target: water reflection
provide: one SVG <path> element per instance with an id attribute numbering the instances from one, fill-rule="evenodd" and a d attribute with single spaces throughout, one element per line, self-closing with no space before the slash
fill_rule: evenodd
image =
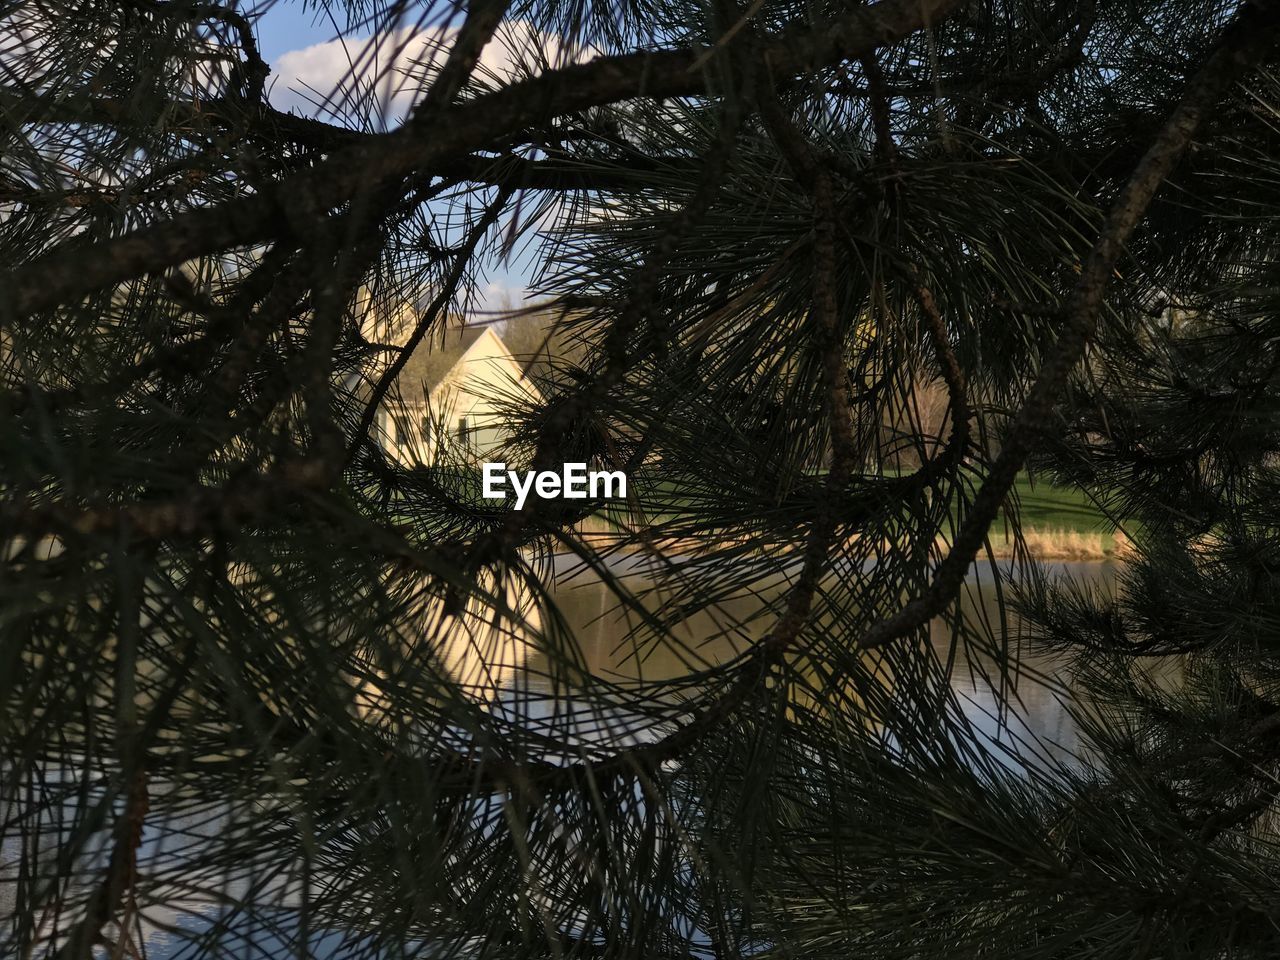
<path id="1" fill-rule="evenodd" d="M 357 712 L 366 721 L 381 725 L 395 714 L 394 701 L 406 670 L 421 656 L 458 685 L 471 703 L 513 723 L 544 727 L 581 745 L 608 744 L 610 748 L 650 736 L 636 711 L 581 692 L 593 677 L 618 685 L 661 682 L 742 653 L 765 621 L 757 616 L 767 595 L 727 599 L 682 620 L 673 643 L 652 643 L 639 650 L 628 640 L 638 614 L 618 608 L 614 593 L 596 576 L 565 576 L 555 591 L 556 605 L 575 644 L 565 657 L 550 657 L 534 639 L 543 626 L 532 596 L 513 581 L 481 584 L 518 616 L 494 616 L 488 604 L 474 598 L 453 611 L 437 598 L 425 601 L 382 649 L 401 651 L 401 663 L 369 661 L 363 674 L 353 677 Z M 1069 692 L 1053 682 L 1058 665 L 1044 658 L 1024 655 L 1016 660 L 1018 673 L 1009 674 L 994 656 L 958 657 L 948 678 L 954 699 L 975 730 L 995 745 L 1009 749 L 1009 762 L 1038 755 L 1048 761 L 1069 759 L 1080 747 L 1069 708 Z M 138 920 L 148 958 L 163 960 L 199 955 L 203 946 L 217 943 L 217 956 L 270 956 L 294 938 L 298 921 L 284 909 L 250 916 L 215 902 L 183 900 L 183 886 L 153 887 Z M 181 873 L 219 838 L 236 831 L 261 829 L 261 823 L 233 823 L 214 806 L 183 811 L 150 830 L 138 859 L 156 866 L 172 855 L 171 870 L 186 884 L 197 878 Z M 261 878 L 246 877 L 228 870 L 222 895 L 230 902 L 287 904 L 298 901 L 290 890 L 261 886 Z M 989 572 L 969 584 L 969 615 L 989 618 L 997 634 L 1000 603 Z M 12 871 L 23 855 L 13 836 L 0 847 L 0 917 L 16 909 Z M 364 948 L 347 935 L 314 931 L 309 955 L 335 959 Z M 1114 583 L 1114 570 L 1102 564 L 1063 564 L 1057 570 L 1105 587 Z M 73 872 L 80 877 L 101 875 L 104 846 L 99 844 Z M 953 640 L 946 624 L 937 622 L 930 637 L 943 662 Z M 224 865 L 206 862 L 208 887 L 217 888 Z M 72 796 L 62 817 L 71 814 Z"/>
<path id="2" fill-rule="evenodd" d="M 415 681 L 428 680 L 427 690 L 444 691 L 478 703 L 486 703 L 515 686 L 533 654 L 542 625 L 541 611 L 530 590 L 511 574 L 498 575 L 487 572 L 481 575 L 475 593 L 452 601 L 435 593 L 425 593 L 410 604 L 411 614 L 398 621 L 387 636 L 379 637 L 360 655 L 360 673 L 349 678 L 356 691 L 354 709 L 364 720 L 381 725 L 395 721 L 401 712 L 396 702 L 423 693 L 414 689 Z"/>
<path id="3" fill-rule="evenodd" d="M 552 594 L 562 625 L 559 648 L 552 655 L 537 638 L 545 624 L 529 588 L 510 575 L 499 584 L 490 577 L 479 585 L 485 593 L 501 598 L 509 613 L 495 613 L 491 604 L 475 596 L 451 612 L 437 595 L 426 597 L 370 662 L 357 685 L 356 708 L 364 719 L 381 724 L 397 714 L 394 702 L 422 694 L 404 677 L 425 666 L 440 678 L 437 688 L 452 686 L 492 716 L 552 741 L 568 741 L 573 748 L 618 747 L 658 735 L 651 713 L 626 706 L 626 691 L 684 677 L 741 655 L 769 626 L 768 604 L 786 588 L 781 582 L 698 609 L 684 616 L 666 636 L 638 640 L 640 612 L 620 604 L 614 590 L 595 574 L 578 571 L 562 566 Z M 946 678 L 955 704 L 979 736 L 1017 757 L 1069 761 L 1080 746 L 1061 663 L 1019 647 L 1020 624 L 1009 615 L 991 571 L 984 568 L 969 580 L 962 602 L 968 621 L 986 624 L 994 648 L 1008 643 L 1008 657 L 970 647 L 957 654 L 948 624 L 939 619 L 931 625 L 931 640 L 939 663 L 951 663 Z M 1060 563 L 1049 570 L 1109 591 L 1114 587 L 1115 567 L 1101 563 Z M 621 561 L 612 572 L 651 608 L 661 603 L 638 560 Z M 878 682 L 891 692 L 896 684 L 887 663 L 873 667 Z M 387 664 L 387 650 L 395 651 L 399 662 Z"/>
<path id="4" fill-rule="evenodd" d="M 1010 656 L 1001 659 L 994 651 L 968 649 L 951 659 L 953 638 L 949 626 L 939 619 L 931 625 L 931 640 L 940 663 L 952 662 L 947 678 L 954 700 L 977 734 L 987 739 L 997 754 L 1008 752 L 1018 758 L 1069 762 L 1079 749 L 1079 735 L 1071 713 L 1072 700 L 1060 662 L 1019 647 L 1020 624 L 1002 609 L 1001 594 L 989 569 L 970 578 L 963 601 L 968 619 L 987 624 L 993 645 L 1009 644 Z M 676 628 L 674 642 L 633 643 L 636 613 L 620 608 L 613 591 L 594 575 L 584 574 L 562 580 L 555 591 L 556 605 L 571 629 L 582 664 L 591 677 L 621 684 L 651 683 L 687 676 L 689 672 L 727 661 L 745 650 L 766 627 L 759 613 L 770 592 L 728 599 L 689 615 Z M 546 722 L 584 708 L 573 697 L 573 683 L 562 683 L 562 664 L 542 650 L 526 644 L 520 647 L 524 667 L 493 691 L 492 709 Z M 1107 590 L 1115 588 L 1115 567 L 1109 563 L 1057 563 L 1049 570 Z M 590 715 L 625 740 L 626 711 L 597 705 Z M 581 716 L 562 724 L 581 740 L 598 740 Z M 892 688 L 893 679 L 885 675 L 881 682 Z"/>

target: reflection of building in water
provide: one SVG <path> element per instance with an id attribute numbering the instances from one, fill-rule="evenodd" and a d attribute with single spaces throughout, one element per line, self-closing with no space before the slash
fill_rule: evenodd
<path id="1" fill-rule="evenodd" d="M 1019 754 L 1067 761 L 1080 747 L 1070 691 L 1057 680 L 1062 665 L 1042 654 L 1017 647 L 1021 624 L 1001 603 L 988 572 L 971 579 L 961 601 L 965 618 L 976 631 L 991 630 L 993 647 L 974 646 L 951 653 L 951 627 L 942 619 L 934 620 L 930 632 L 935 662 L 910 679 L 894 672 L 890 659 L 875 653 L 859 654 L 860 676 L 842 670 L 835 675 L 823 650 L 814 650 L 822 670 L 804 656 L 793 659 L 789 689 L 790 712 L 840 713 L 867 723 L 883 708 L 906 700 L 906 685 L 936 681 L 942 694 L 949 685 L 954 703 L 978 737 Z M 727 598 L 688 614 L 677 627 L 672 643 L 632 641 L 635 622 L 604 583 L 582 576 L 556 592 L 556 603 L 576 634 L 587 668 L 593 675 L 616 681 L 657 681 L 683 676 L 706 665 L 724 662 L 744 650 L 772 626 L 773 615 L 761 615 L 761 608 L 786 590 L 782 583 L 755 594 Z M 819 603 L 813 614 L 812 635 L 844 636 L 850 626 L 837 583 L 827 583 L 823 590 L 831 594 L 835 605 Z M 1103 589 L 1113 589 L 1113 570 L 1102 563 L 1057 564 L 1050 573 L 1078 577 Z M 1014 648 L 1003 667 L 994 655 L 994 649 L 1007 642 Z"/>
<path id="2" fill-rule="evenodd" d="M 380 720 L 403 715 L 403 708 L 420 698 L 424 688 L 438 700 L 457 693 L 480 703 L 490 703 L 501 690 L 512 685 L 528 661 L 542 627 L 541 613 L 531 590 L 518 575 L 507 571 L 500 579 L 487 570 L 478 577 L 477 592 L 457 602 L 455 610 L 439 593 L 425 592 L 411 602 L 409 611 L 386 636 L 373 642 L 363 658 L 368 673 L 357 681 L 356 710 L 367 720 Z"/>
<path id="3" fill-rule="evenodd" d="M 451 615 L 438 593 L 423 598 L 368 660 L 356 707 L 367 720 L 407 719 L 425 702 L 461 695 L 524 726 L 584 741 L 625 743 L 650 721 L 613 699 L 608 689 L 681 678 L 742 653 L 772 626 L 772 612 L 761 612 L 783 594 L 784 585 L 756 594 L 731 597 L 687 613 L 666 638 L 646 633 L 605 582 L 585 575 L 557 588 L 554 601 L 575 641 L 561 654 L 550 653 L 537 640 L 543 621 L 529 588 L 509 573 L 501 586 L 506 613 L 484 598 L 470 597 Z M 1079 747 L 1069 692 L 1052 681 L 1060 665 L 1025 650 L 1003 665 L 985 644 L 952 651 L 950 626 L 938 619 L 930 630 L 934 654 L 903 675 L 903 664 L 874 650 L 837 664 L 828 648 L 797 652 L 788 671 L 788 716 L 825 722 L 839 717 L 875 728 L 928 685 L 943 699 L 949 686 L 952 708 L 964 716 L 975 735 L 1025 756 L 1029 753 L 1065 759 Z M 1020 627 L 1013 616 L 1001 623 L 998 597 L 988 582 L 974 579 L 962 600 L 965 618 L 976 627 L 984 622 L 993 632 L 1007 628 L 1011 645 Z M 831 583 L 814 612 L 810 636 L 843 636 L 850 628 L 838 583 Z M 1106 574 L 1095 564 L 1070 571 L 1103 582 Z M 486 575 L 478 587 L 495 595 L 494 576 Z M 592 689 L 598 679 L 610 686 Z"/>
<path id="4" fill-rule="evenodd" d="M 502 688 L 510 684 L 528 660 L 542 626 L 541 617 L 532 593 L 522 581 L 509 575 L 496 590 L 495 577 L 486 573 L 480 577 L 480 589 L 498 599 L 506 609 L 500 609 L 487 598 L 473 596 L 467 599 L 460 614 L 448 615 L 443 600 L 433 599 L 424 604 L 418 622 L 418 629 L 431 646 L 432 652 L 455 682 L 471 697 L 478 700 L 489 700 Z"/>
<path id="5" fill-rule="evenodd" d="M 748 648 L 754 638 L 749 619 L 760 607 L 759 597 L 731 598 L 680 613 L 680 620 L 673 620 L 669 611 L 662 617 L 668 633 L 656 635 L 635 612 L 621 605 L 616 594 L 593 574 L 581 574 L 557 585 L 554 591 L 555 604 L 572 629 L 583 668 L 592 676 L 615 682 L 656 682 L 677 678 L 721 664 Z M 656 612 L 663 594 L 646 595 L 644 605 Z M 647 578 L 628 583 L 639 594 L 651 586 Z M 553 665 L 547 665 L 547 672 L 554 673 Z"/>

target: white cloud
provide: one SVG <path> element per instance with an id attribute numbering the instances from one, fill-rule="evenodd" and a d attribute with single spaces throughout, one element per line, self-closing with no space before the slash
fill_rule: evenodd
<path id="1" fill-rule="evenodd" d="M 394 126 L 401 122 L 419 99 L 446 58 L 458 32 L 453 28 L 418 29 L 402 28 L 359 39 L 337 39 L 281 54 L 273 65 L 273 85 L 269 98 L 276 108 L 332 119 L 372 118 L 376 126 Z M 555 37 L 540 33 L 526 23 L 519 21 L 504 25 L 484 49 L 473 79 L 492 86 L 592 56 L 592 52 L 568 46 Z"/>
<path id="2" fill-rule="evenodd" d="M 497 313 L 503 313 L 525 306 L 525 298 L 528 294 L 527 288 L 491 281 L 478 287 L 475 292 L 474 300 L 468 313 L 473 313 L 481 317 L 493 319 Z"/>

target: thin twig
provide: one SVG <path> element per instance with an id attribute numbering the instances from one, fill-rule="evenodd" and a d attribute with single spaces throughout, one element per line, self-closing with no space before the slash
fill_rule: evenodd
<path id="1" fill-rule="evenodd" d="M 103 929 L 119 911 L 121 906 L 132 894 L 137 878 L 137 850 L 141 844 L 144 824 L 150 805 L 147 772 L 140 767 L 131 778 L 126 795 L 124 808 L 116 822 L 115 839 L 106 871 L 100 884 L 91 897 L 84 916 L 55 955 L 55 960 L 83 960 L 92 956 L 92 947 L 101 941 Z"/>
<path id="2" fill-rule="evenodd" d="M 380 376 L 367 400 L 360 420 L 349 442 L 345 459 L 349 462 L 362 444 L 376 417 L 378 410 L 410 359 L 427 335 L 436 325 L 441 314 L 453 299 L 460 284 L 465 277 L 476 249 L 503 211 L 514 189 L 512 184 L 500 189 L 497 195 L 470 229 L 437 295 L 419 317 L 406 340 L 399 347 L 396 357 Z"/>

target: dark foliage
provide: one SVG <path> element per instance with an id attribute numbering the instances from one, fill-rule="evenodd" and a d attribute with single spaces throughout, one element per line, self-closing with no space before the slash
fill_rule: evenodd
<path id="1" fill-rule="evenodd" d="M 0 893 L 4 956 L 85 957 L 1274 957 L 1280 950 L 1280 379 L 1279 4 L 1270 0 L 889 0 L 863 4 L 657 0 L 307 2 L 350 37 L 373 34 L 310 117 L 275 110 L 254 24 L 279 10 L 185 0 L 11 0 L 0 7 Z M 573 458 L 632 477 L 625 502 L 482 500 L 475 465 L 451 454 L 427 464 L 390 456 L 377 406 L 401 400 L 410 354 L 455 335 L 497 265 L 516 256 L 538 264 L 535 310 L 505 320 L 540 394 L 506 396 L 506 460 L 544 469 Z M 1016 525 L 1015 478 L 1024 471 L 1089 493 L 1136 546 L 1107 592 L 989 552 L 997 522 Z M 605 584 L 628 679 L 589 664 L 556 589 L 583 568 Z M 1004 736 L 1030 682 L 1070 695 L 1082 743 L 1071 756 Z M 980 675 L 995 693 L 994 717 L 977 717 L 953 683 Z M 413 94 L 406 118 L 385 115 L 387 75 Z M 973 600 L 973 570 L 997 585 L 994 611 Z M 437 38 L 398 57 L 404 36 Z"/>

